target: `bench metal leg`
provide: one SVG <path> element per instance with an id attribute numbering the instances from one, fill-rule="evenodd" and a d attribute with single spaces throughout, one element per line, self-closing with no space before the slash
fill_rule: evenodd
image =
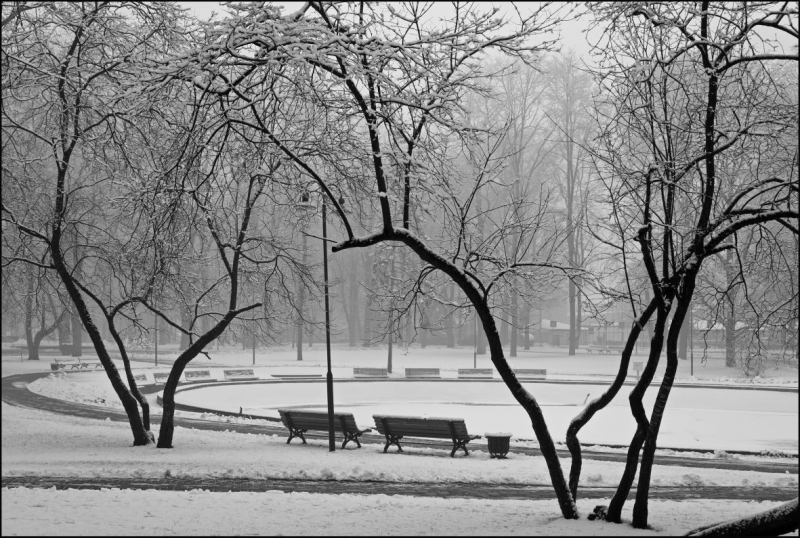
<path id="1" fill-rule="evenodd" d="M 403 437 L 402 435 L 396 436 L 388 435 L 387 433 L 386 438 L 386 443 L 384 449 L 384 453 L 387 453 L 389 446 L 393 444 L 398 447 L 399 452 L 404 452 L 398 441 Z"/>
<path id="2" fill-rule="evenodd" d="M 298 429 L 290 428 L 290 432 L 289 437 L 287 441 L 287 444 L 289 444 L 293 438 L 298 437 L 302 439 L 303 444 L 307 444 L 306 440 L 304 437 L 303 433 L 308 430 L 302 429 Z"/>
<path id="3" fill-rule="evenodd" d="M 468 440 L 463 440 L 453 439 L 454 446 L 451 452 L 451 457 L 454 457 L 455 452 L 458 448 L 462 448 L 464 451 L 466 456 L 470 455 L 469 454 L 466 444 L 470 441 Z"/>
<path id="4" fill-rule="evenodd" d="M 344 440 L 341 447 L 343 450 L 349 441 L 355 441 L 357 445 L 358 448 L 361 448 L 360 442 L 358 438 L 359 434 L 355 433 L 355 434 L 344 431 Z"/>

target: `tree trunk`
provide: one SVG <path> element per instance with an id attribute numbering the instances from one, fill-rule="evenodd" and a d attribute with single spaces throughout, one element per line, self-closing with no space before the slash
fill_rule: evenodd
<path id="1" fill-rule="evenodd" d="M 563 516 L 568 519 L 576 519 L 578 515 L 575 503 L 571 495 L 551 436 L 538 402 L 522 385 L 510 367 L 504 355 L 503 349 L 495 321 L 486 298 L 477 290 L 460 269 L 431 250 L 416 237 L 405 231 L 395 231 L 390 239 L 402 241 L 408 246 L 424 261 L 448 275 L 461 289 L 474 306 L 481 320 L 489 344 L 491 361 L 513 396 L 525 410 L 529 417 L 547 467 Z"/>
<path id="2" fill-rule="evenodd" d="M 152 440 L 154 440 L 150 431 L 150 414 L 149 403 L 144 395 L 140 391 L 136 382 L 130 365 L 130 361 L 124 344 L 121 337 L 117 331 L 112 319 L 107 317 L 107 323 L 110 335 L 117 345 L 120 353 L 127 379 L 129 388 L 134 397 L 139 403 L 142 410 L 142 420 L 144 428 L 149 434 Z"/>
<path id="3" fill-rule="evenodd" d="M 180 354 L 173 364 L 162 395 L 162 418 L 157 446 L 159 448 L 172 448 L 174 432 L 175 393 L 180 377 L 188 363 L 198 355 L 206 345 L 221 335 L 235 317 L 230 311 L 208 332 L 202 335 L 186 350 Z"/>
<path id="4" fill-rule="evenodd" d="M 696 273 L 688 273 L 683 279 L 682 289 L 667 337 L 666 345 L 667 364 L 663 378 L 653 409 L 641 459 L 639 479 L 634 507 L 632 524 L 636 528 L 647 528 L 649 490 L 655 451 L 657 447 L 657 439 L 660 426 L 678 366 L 677 345 L 679 333 L 690 304 L 694 289 Z"/>
<path id="5" fill-rule="evenodd" d="M 137 402 L 123 382 L 116 367 L 110 357 L 106 349 L 97 326 L 93 322 L 85 302 L 72 278 L 70 270 L 65 265 L 60 249 L 60 240 L 61 230 L 54 226 L 55 230 L 53 235 L 51 253 L 53 263 L 75 307 L 75 315 L 86 329 L 93 343 L 99 359 L 104 368 L 109 379 L 125 410 L 134 438 L 133 446 L 144 446 L 152 443 L 152 438 L 144 427 L 138 408 Z M 76 339 L 80 344 L 80 337 L 73 336 L 73 343 Z M 79 327 L 77 333 L 81 334 Z"/>
<path id="6" fill-rule="evenodd" d="M 609 505 L 606 519 L 612 522 L 621 523 L 621 511 L 629 493 L 635 477 L 639 459 L 639 452 L 646 438 L 649 424 L 642 402 L 644 394 L 651 383 L 659 361 L 663 345 L 665 328 L 669 309 L 665 306 L 657 306 L 657 315 L 648 360 L 639 380 L 629 396 L 629 404 L 633 415 L 637 423 L 637 429 L 629 445 L 625 469 L 617 489 Z"/>
<path id="7" fill-rule="evenodd" d="M 621 388 L 627 376 L 631 355 L 641 332 L 641 328 L 645 325 L 656 309 L 656 301 L 652 301 L 632 325 L 625 347 L 622 352 L 617 374 L 614 380 L 607 390 L 599 397 L 593 400 L 571 421 L 566 434 L 566 443 L 572 457 L 572 463 L 569 478 L 569 487 L 574 499 L 577 500 L 577 492 L 581 471 L 582 463 L 581 446 L 577 435 L 585 424 L 600 410 L 604 408 L 614 399 Z"/>

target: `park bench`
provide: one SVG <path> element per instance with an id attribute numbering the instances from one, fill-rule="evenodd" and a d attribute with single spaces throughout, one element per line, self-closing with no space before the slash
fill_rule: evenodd
<path id="1" fill-rule="evenodd" d="M 136 381 L 138 385 L 147 385 L 151 384 L 148 379 L 146 374 L 145 373 L 141 373 L 139 374 L 134 374 L 133 377 L 135 381 Z"/>
<path id="2" fill-rule="evenodd" d="M 607 354 L 617 353 L 622 351 L 622 348 L 617 346 L 604 346 L 606 347 L 598 346 L 589 346 L 585 349 L 590 353 L 594 353 Z"/>
<path id="3" fill-rule="evenodd" d="M 99 360 L 81 360 L 79 357 L 78 360 L 82 365 L 82 369 L 87 370 L 91 369 L 95 370 L 104 369 L 102 364 Z"/>
<path id="4" fill-rule="evenodd" d="M 307 444 L 304 433 L 310 430 L 329 432 L 328 412 L 296 409 L 278 409 L 282 421 L 289 431 L 288 445 L 294 437 L 298 437 L 302 440 L 303 444 Z M 352 413 L 340 413 L 334 412 L 334 431 L 342 434 L 345 437 L 341 447 L 343 450 L 349 441 L 355 441 L 359 449 L 361 446 L 358 437 L 364 433 L 372 431 L 370 428 L 364 429 L 359 428 Z"/>
<path id="5" fill-rule="evenodd" d="M 546 369 L 514 369 L 513 371 L 518 378 L 527 379 L 546 379 Z"/>
<path id="6" fill-rule="evenodd" d="M 458 369 L 458 378 L 463 379 L 493 379 L 493 369 L 489 368 L 483 369 L 472 368 L 470 369 Z"/>
<path id="7" fill-rule="evenodd" d="M 385 368 L 354 368 L 353 373 L 354 377 L 388 377 L 388 370 Z"/>
<path id="8" fill-rule="evenodd" d="M 68 369 L 75 370 L 79 369 L 83 366 L 80 361 L 76 359 L 64 359 L 54 358 L 55 363 L 51 363 L 51 369 L 55 371 Z"/>
<path id="9" fill-rule="evenodd" d="M 82 360 L 76 357 L 77 358 L 64 359 L 54 358 L 55 363 L 51 363 L 51 370 L 57 371 L 58 370 L 64 370 L 68 369 L 73 370 L 87 370 L 91 369 L 96 370 L 104 368 L 99 360 Z"/>
<path id="10" fill-rule="evenodd" d="M 190 370 L 188 369 L 184 371 L 184 377 L 187 383 L 193 383 L 202 382 L 215 381 L 217 380 L 211 377 L 211 373 L 209 369 L 201 369 L 203 370 L 196 369 Z"/>
<path id="11" fill-rule="evenodd" d="M 405 378 L 440 378 L 440 368 L 405 368 Z"/>
<path id="12" fill-rule="evenodd" d="M 168 378 L 170 374 L 170 372 L 153 372 L 153 377 L 155 385 L 156 384 L 166 384 Z"/>
<path id="13" fill-rule="evenodd" d="M 226 380 L 252 380 L 259 379 L 254 373 L 254 369 L 227 369 L 222 371 Z"/>
<path id="14" fill-rule="evenodd" d="M 472 440 L 479 439 L 480 435 L 470 435 L 467 430 L 464 419 L 456 418 L 419 417 L 388 415 L 372 415 L 378 431 L 386 437 L 386 442 L 383 453 L 387 453 L 389 446 L 393 444 L 398 447 L 399 453 L 403 451 L 399 441 L 405 436 L 441 439 L 450 439 L 453 443 L 453 448 L 450 454 L 452 458 L 458 448 L 463 448 L 465 455 L 469 455 L 466 444 Z"/>

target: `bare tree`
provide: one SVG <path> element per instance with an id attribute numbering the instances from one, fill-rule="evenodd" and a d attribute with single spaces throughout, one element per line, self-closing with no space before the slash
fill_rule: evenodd
<path id="1" fill-rule="evenodd" d="M 633 523 L 638 529 L 647 527 L 650 478 L 659 429 L 677 368 L 679 334 L 693 298 L 698 275 L 706 259 L 718 253 L 737 249 L 736 234 L 751 227 L 763 229 L 773 222 L 797 235 L 798 202 L 797 153 L 781 158 L 782 144 L 768 144 L 785 136 L 797 140 L 797 111 L 784 86 L 769 75 L 766 62 L 797 61 L 797 55 L 773 50 L 758 31 L 772 27 L 797 39 L 797 13 L 786 5 L 735 6 L 703 2 L 699 10 L 688 4 L 654 3 L 643 5 L 599 4 L 590 6 L 598 24 L 606 24 L 599 53 L 601 82 L 612 106 L 604 119 L 598 152 L 602 178 L 628 233 L 619 240 L 637 242 L 653 295 L 649 305 L 638 313 L 619 367 L 626 370 L 631 346 L 648 317 L 656 315 L 648 362 L 629 399 L 637 427 L 621 483 L 608 509 L 608 519 L 619 523 L 621 508 L 631 488 L 642 447 Z M 668 363 L 649 420 L 642 405 L 642 395 L 652 378 L 664 347 Z M 743 152 L 752 159 L 746 173 L 736 177 L 722 175 L 727 160 Z M 589 405 L 592 411 L 605 404 L 605 396 Z M 720 192 L 730 193 L 727 199 L 720 199 Z"/>
<path id="2" fill-rule="evenodd" d="M 63 284 L 109 378 L 127 413 L 136 445 L 150 444 L 152 436 L 139 414 L 137 404 L 146 402 L 135 387 L 127 358 L 123 356 L 130 388 L 123 383 L 90 312 L 81 282 L 89 268 L 81 265 L 87 254 L 78 243 L 98 233 L 98 221 L 92 213 L 98 206 L 94 187 L 105 188 L 108 179 L 92 150 L 113 137 L 116 127 L 130 112 L 130 103 L 119 100 L 114 88 L 118 76 L 123 76 L 131 62 L 149 54 L 158 54 L 174 29 L 175 7 L 171 5 L 148 5 L 121 2 L 96 4 L 46 3 L 25 11 L 17 10 L 12 23 L 3 27 L 3 162 L 13 162 L 13 174 L 3 174 L 10 179 L 3 182 L 3 217 L 4 264 L 22 262 L 55 272 Z"/>
<path id="3" fill-rule="evenodd" d="M 311 3 L 298 12 L 284 16 L 275 8 L 260 5 L 238 6 L 237 25 L 219 24 L 214 45 L 185 61 L 228 92 L 230 106 L 225 110 L 231 123 L 260 131 L 324 192 L 334 212 L 342 222 L 346 239 L 332 248 L 335 252 L 387 242 L 400 242 L 434 270 L 448 275 L 478 312 L 488 340 L 492 361 L 511 392 L 528 413 L 545 458 L 563 514 L 568 518 L 578 517 L 547 426 L 536 399 L 523 387 L 506 361 L 491 306 L 491 292 L 509 277 L 525 279 L 536 269 L 558 272 L 568 270 L 532 255 L 525 244 L 514 251 L 530 255 L 509 260 L 492 256 L 468 236 L 473 223 L 470 214 L 474 197 L 492 178 L 488 170 L 476 178 L 460 178 L 444 172 L 440 159 L 444 138 L 466 136 L 471 130 L 456 118 L 458 97 L 481 78 L 475 67 L 482 52 L 493 47 L 513 56 L 529 58 L 529 53 L 547 47 L 547 43 L 529 44 L 527 39 L 552 28 L 560 16 L 550 5 L 536 5 L 510 29 L 503 18 L 470 5 L 453 7 L 442 19 L 446 32 L 431 31 L 423 21 L 425 8 L 416 4 L 331 5 Z M 325 115 L 327 127 L 336 131 L 334 118 L 357 119 L 357 127 L 338 135 L 361 149 L 356 157 L 364 157 L 355 173 L 322 170 L 317 159 L 302 156 L 303 143 L 327 144 L 330 134 L 322 130 L 302 143 L 283 135 L 264 121 L 255 104 L 263 88 L 255 83 L 270 64 L 292 71 L 292 80 Z M 419 234 L 412 226 L 413 209 L 424 209 L 428 200 L 430 208 L 443 208 L 458 227 L 450 228 L 446 243 Z M 347 189 L 350 198 L 378 209 L 378 225 L 359 238 L 337 197 Z M 219 74 L 215 67 L 227 58 L 236 59 L 229 73 Z M 486 280 L 475 272 L 475 264 L 480 261 L 490 269 Z M 506 220 L 494 237 L 507 237 L 512 225 Z M 393 173 L 390 163 L 401 162 L 400 173 Z M 384 18 L 383 10 L 394 14 Z"/>

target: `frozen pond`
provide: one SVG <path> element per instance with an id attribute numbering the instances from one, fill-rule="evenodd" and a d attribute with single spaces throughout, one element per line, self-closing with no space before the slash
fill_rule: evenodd
<path id="1" fill-rule="evenodd" d="M 672 390 L 659 435 L 659 447 L 732 450 L 782 450 L 798 452 L 798 398 L 796 392 L 777 392 L 761 390 L 676 387 Z M 469 433 L 482 434 L 487 431 L 509 431 L 518 439 L 534 439 L 529 419 L 502 382 L 410 381 L 336 381 L 334 391 L 335 410 L 352 412 L 360 426 L 375 427 L 371 415 L 381 413 L 465 418 Z M 247 413 L 276 417 L 279 407 L 297 407 L 326 410 L 326 390 L 324 382 L 263 383 L 211 386 L 180 392 L 175 396 L 178 403 L 238 413 L 240 406 Z M 563 441 L 570 421 L 583 407 L 587 394 L 593 399 L 605 391 L 606 385 L 579 384 L 525 383 L 526 388 L 538 399 L 555 441 Z M 609 407 L 598 413 L 579 435 L 583 444 L 628 444 L 635 430 L 635 422 L 630 414 L 627 397 L 631 387 L 625 386 Z M 651 388 L 645 396 L 645 408 L 649 411 L 652 407 L 657 389 Z"/>

